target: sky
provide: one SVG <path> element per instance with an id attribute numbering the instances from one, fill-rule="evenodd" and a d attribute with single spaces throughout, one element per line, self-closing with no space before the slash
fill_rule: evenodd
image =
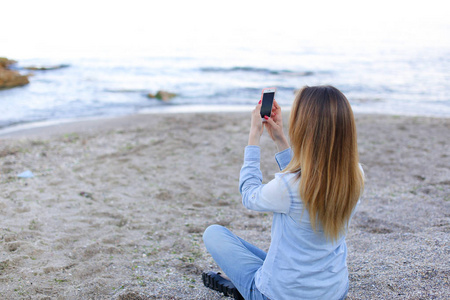
<path id="1" fill-rule="evenodd" d="M 199 0 L 183 1 L 162 0 L 157 1 L 71 0 L 12 1 L 2 4 L 0 47 L 0 56 L 25 57 L 63 53 L 77 55 L 102 52 L 106 49 L 115 49 L 117 54 L 126 52 L 132 49 L 158 49 L 161 53 L 182 48 L 197 51 L 210 51 L 214 49 L 226 49 L 230 43 L 251 48 L 277 44 L 312 43 L 323 47 L 334 44 L 350 46 L 360 42 L 370 47 L 371 43 L 394 43 L 412 45 L 450 46 L 450 31 L 449 4 L 442 0 L 414 1 L 395 0 L 363 1 L 346 0 L 276 1 L 203 1 Z"/>

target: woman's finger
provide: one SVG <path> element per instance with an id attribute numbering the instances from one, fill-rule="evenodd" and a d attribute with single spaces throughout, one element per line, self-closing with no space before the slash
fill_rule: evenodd
<path id="1" fill-rule="evenodd" d="M 259 111 L 262 105 L 262 101 L 260 100 L 256 106 L 255 109 L 259 109 Z"/>
<path id="2" fill-rule="evenodd" d="M 278 110 L 280 108 L 276 100 L 274 99 L 272 107 L 273 110 Z"/>
<path id="3" fill-rule="evenodd" d="M 269 117 L 265 116 L 265 119 L 269 125 L 273 128 L 275 128 L 277 125 L 271 117 Z"/>
<path id="4" fill-rule="evenodd" d="M 278 104 L 276 100 L 274 99 L 273 107 L 277 109 L 280 109 L 281 108 Z"/>

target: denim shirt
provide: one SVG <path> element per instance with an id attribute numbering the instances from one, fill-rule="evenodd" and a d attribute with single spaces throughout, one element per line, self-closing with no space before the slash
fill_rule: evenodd
<path id="1" fill-rule="evenodd" d="M 273 220 L 271 232 L 271 244 L 265 260 L 261 268 L 255 273 L 255 283 L 258 290 L 270 299 L 340 299 L 344 297 L 348 288 L 348 272 L 346 263 L 347 249 L 345 241 L 345 235 L 340 236 L 334 243 L 326 238 L 321 228 L 317 228 L 315 233 L 312 228 L 307 210 L 303 208 L 303 204 L 299 195 L 299 183 L 298 174 L 288 173 L 277 173 L 272 181 L 266 184 L 262 184 L 262 174 L 260 170 L 260 146 L 246 146 L 245 151 L 244 162 L 240 174 L 240 188 L 243 204 L 246 208 L 256 211 L 273 212 Z M 287 166 L 291 159 L 292 153 L 290 148 L 276 154 L 275 158 L 281 171 Z"/>

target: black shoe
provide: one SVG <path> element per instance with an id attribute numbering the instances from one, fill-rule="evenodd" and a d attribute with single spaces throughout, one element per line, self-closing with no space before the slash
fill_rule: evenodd
<path id="1" fill-rule="evenodd" d="M 207 273 L 203 272 L 202 275 L 202 279 L 205 286 L 214 290 L 218 291 L 222 293 L 226 296 L 232 297 L 235 299 L 241 300 L 245 300 L 239 292 L 232 282 L 220 276 L 220 273 L 210 272 Z"/>

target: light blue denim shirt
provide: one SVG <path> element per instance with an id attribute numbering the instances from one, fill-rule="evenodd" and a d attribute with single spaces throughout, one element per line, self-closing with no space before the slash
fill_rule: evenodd
<path id="1" fill-rule="evenodd" d="M 262 184 L 262 174 L 260 170 L 260 146 L 246 146 L 245 151 L 244 162 L 240 174 L 240 190 L 244 206 L 251 210 L 273 212 L 273 218 L 270 247 L 263 265 L 257 272 L 255 276 L 256 286 L 260 292 L 271 299 L 341 299 L 345 296 L 348 289 L 348 272 L 346 262 L 347 248 L 344 235 L 333 243 L 325 237 L 323 231 L 319 228 L 314 232 L 311 226 L 308 212 L 303 210 L 303 205 L 299 195 L 297 174 L 287 173 L 276 173 L 274 179 L 267 184 Z M 290 148 L 276 154 L 275 158 L 281 171 L 287 166 L 291 159 L 292 153 Z"/>

